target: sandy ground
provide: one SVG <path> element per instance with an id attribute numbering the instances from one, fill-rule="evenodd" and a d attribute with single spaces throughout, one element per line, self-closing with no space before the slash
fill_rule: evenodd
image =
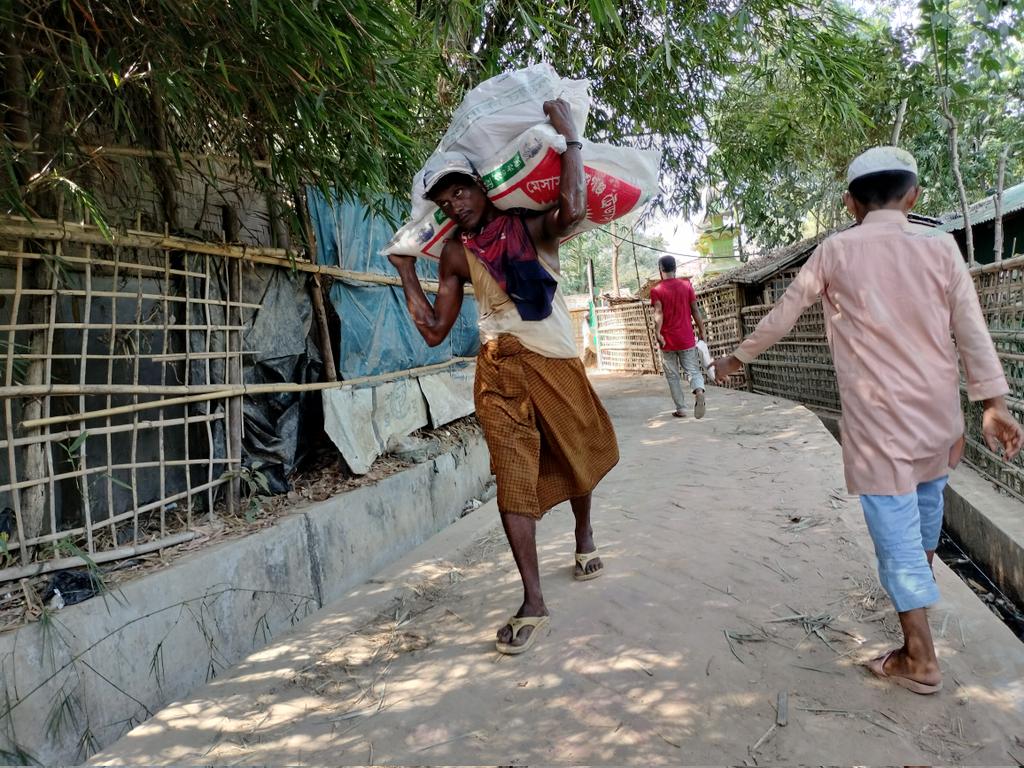
<path id="1" fill-rule="evenodd" d="M 617 425 L 623 460 L 595 493 L 595 530 L 608 568 L 602 578 L 582 584 L 572 581 L 571 513 L 562 507 L 546 517 L 540 529 L 540 555 L 552 625 L 530 653 L 513 659 L 493 651 L 493 632 L 520 601 L 520 588 L 492 506 L 487 504 L 345 599 L 325 610 L 186 701 L 170 706 L 100 755 L 94 763 L 471 765 L 694 764 L 1011 764 L 1024 758 L 1024 648 L 943 565 L 936 570 L 945 599 L 931 613 L 947 688 L 927 699 L 871 679 L 858 663 L 890 647 L 897 624 L 874 576 L 873 558 L 857 502 L 843 493 L 839 448 L 813 415 L 789 402 L 713 389 L 705 420 L 671 419 L 667 388 L 659 378 L 598 377 L 595 381 Z"/>

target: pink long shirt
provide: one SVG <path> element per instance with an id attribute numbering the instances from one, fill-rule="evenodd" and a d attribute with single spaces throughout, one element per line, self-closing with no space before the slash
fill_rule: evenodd
<path id="1" fill-rule="evenodd" d="M 775 307 L 733 354 L 747 364 L 789 332 L 803 311 L 821 296 L 842 405 L 843 456 L 848 490 L 855 494 L 900 495 L 914 491 L 919 483 L 941 478 L 958 458 L 964 427 L 960 405 L 957 351 L 964 365 L 970 400 L 976 401 L 1007 394 L 1009 387 L 981 312 L 973 282 L 952 236 L 910 222 L 897 210 L 871 211 L 861 225 L 836 234 L 821 243 Z"/>

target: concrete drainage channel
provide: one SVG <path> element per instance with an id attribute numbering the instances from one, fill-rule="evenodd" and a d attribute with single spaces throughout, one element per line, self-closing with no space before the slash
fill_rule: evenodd
<path id="1" fill-rule="evenodd" d="M 191 553 L 156 571 L 121 584 L 115 591 L 60 610 L 46 621 L 35 621 L 0 635 L 0 674 L 5 716 L 0 716 L 0 763 L 74 764 L 121 737 L 125 732 L 272 641 L 278 635 L 371 578 L 376 573 L 486 501 L 493 492 L 487 447 L 478 431 L 454 447 L 372 484 L 300 507 L 263 530 Z"/>
<path id="2" fill-rule="evenodd" d="M 937 554 L 978 596 L 1007 627 L 1024 643 L 1024 514 L 1020 514 L 1024 503 L 1000 490 L 969 466 L 963 465 L 951 472 L 949 485 L 946 491 L 945 517 L 942 536 Z M 837 441 L 841 441 L 838 419 L 835 415 L 815 413 Z"/>

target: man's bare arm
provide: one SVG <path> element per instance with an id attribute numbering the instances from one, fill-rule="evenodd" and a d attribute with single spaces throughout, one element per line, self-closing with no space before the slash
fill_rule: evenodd
<path id="1" fill-rule="evenodd" d="M 706 340 L 706 333 L 702 313 L 698 302 L 695 298 L 691 303 L 691 314 L 698 330 L 698 338 L 702 340 Z"/>
<path id="2" fill-rule="evenodd" d="M 400 256 L 388 257 L 401 278 L 408 310 L 417 329 L 429 346 L 434 347 L 443 342 L 456 322 L 462 306 L 464 295 L 464 285 L 468 278 L 468 266 L 462 246 L 452 239 L 446 245 L 442 254 L 439 273 L 439 290 L 433 304 L 426 297 L 415 271 L 415 258 Z"/>
<path id="3" fill-rule="evenodd" d="M 558 205 L 543 216 L 543 236 L 549 240 L 558 240 L 571 233 L 586 215 L 585 179 L 580 148 L 578 144 L 571 144 L 561 156 L 561 169 Z M 580 138 L 576 132 L 569 104 L 562 99 L 545 102 L 544 108 L 554 128 L 569 142 L 579 142 Z"/>
<path id="4" fill-rule="evenodd" d="M 664 317 L 662 305 L 660 301 L 653 302 L 654 309 L 655 329 L 657 338 L 661 347 L 665 348 L 665 340 L 662 334 L 663 323 Z"/>

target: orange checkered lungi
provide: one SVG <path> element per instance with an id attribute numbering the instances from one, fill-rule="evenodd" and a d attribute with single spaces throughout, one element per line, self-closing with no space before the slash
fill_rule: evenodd
<path id="1" fill-rule="evenodd" d="M 610 418 L 590 384 L 580 360 L 548 358 L 528 350 L 512 335 L 503 335 L 480 348 L 475 379 L 475 405 L 491 455 L 491 468 L 496 477 L 499 511 L 540 519 L 550 508 L 569 499 L 588 494 L 618 461 L 619 456 L 616 437 Z"/>

